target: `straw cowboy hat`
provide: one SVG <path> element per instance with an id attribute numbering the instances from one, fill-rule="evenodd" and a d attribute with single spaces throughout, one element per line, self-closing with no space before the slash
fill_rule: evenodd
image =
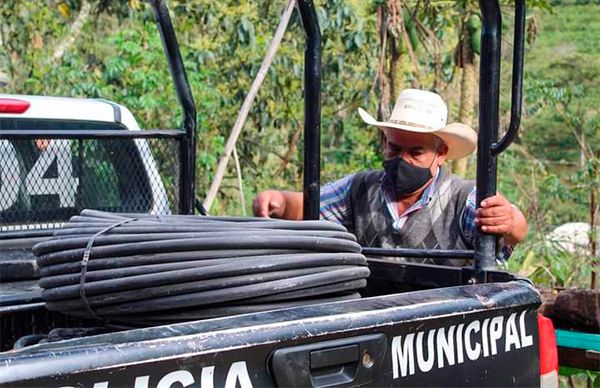
<path id="1" fill-rule="evenodd" d="M 476 148 L 477 136 L 475 131 L 467 125 L 459 123 L 446 124 L 448 113 L 447 106 L 439 95 L 432 92 L 414 89 L 405 89 L 400 94 L 388 121 L 378 121 L 371 115 L 361 108 L 357 108 L 363 121 L 370 125 L 376 126 L 383 130 L 392 129 L 418 133 L 430 133 L 442 139 L 448 146 L 448 159 L 457 159 L 467 156 Z"/>

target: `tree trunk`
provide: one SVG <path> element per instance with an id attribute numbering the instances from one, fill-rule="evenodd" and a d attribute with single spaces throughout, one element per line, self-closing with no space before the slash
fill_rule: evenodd
<path id="1" fill-rule="evenodd" d="M 81 4 L 81 8 L 79 13 L 77 17 L 71 26 L 70 31 L 68 35 L 56 48 L 53 55 L 53 60 L 57 62 L 61 60 L 65 52 L 70 49 L 74 42 L 78 38 L 85 23 L 88 19 L 90 15 L 92 7 L 90 3 L 84 0 Z"/>
<path id="2" fill-rule="evenodd" d="M 299 125 L 296 130 L 293 134 L 287 151 L 283 157 L 284 158 L 274 175 L 277 176 L 283 173 L 293 156 L 297 147 L 303 127 Z"/>
<path id="3" fill-rule="evenodd" d="M 403 65 L 401 59 L 401 53 L 396 48 L 398 43 L 398 39 L 402 39 L 399 37 L 390 37 L 390 41 L 394 43 L 390 45 L 390 80 L 391 78 L 390 87 L 390 93 L 391 103 L 390 107 L 394 104 L 399 94 L 404 88 L 404 82 Z M 384 118 L 389 119 L 389 116 Z"/>
<path id="4" fill-rule="evenodd" d="M 392 107 L 401 90 L 405 87 L 404 78 L 404 70 L 402 60 L 402 53 L 399 49 L 399 46 L 403 40 L 402 31 L 403 27 L 402 10 L 399 0 L 388 0 L 386 4 L 378 7 L 377 20 L 377 27 L 379 32 L 381 53 L 378 74 L 380 97 L 378 108 L 378 119 L 385 120 L 390 117 Z"/>
<path id="5" fill-rule="evenodd" d="M 204 208 L 209 212 L 219 189 L 231 154 L 244 125 L 252 104 L 267 74 L 269 68 L 275 56 L 287 27 L 295 6 L 296 0 L 289 0 L 280 19 L 279 24 L 268 48 L 260 68 L 241 107 L 236 120 L 226 143 L 225 148 L 219 162 L 209 191 L 203 203 Z"/>
<path id="6" fill-rule="evenodd" d="M 387 7 L 383 5 L 379 5 L 377 13 L 377 27 L 379 32 L 380 46 L 380 53 L 381 53 L 378 66 L 378 85 L 380 97 L 378 104 L 378 119 L 380 120 L 387 119 L 391 113 L 390 110 L 391 95 L 390 90 L 390 80 L 388 68 L 388 47 L 390 44 L 388 41 L 388 18 Z"/>
<path id="7" fill-rule="evenodd" d="M 465 22 L 464 25 L 461 40 L 462 73 L 461 86 L 461 91 L 459 117 L 460 122 L 473 127 L 475 108 L 475 91 L 477 84 L 475 61 L 475 55 L 472 49 L 470 39 L 470 32 Z M 458 175 L 464 176 L 467 170 L 468 164 L 468 157 L 453 161 L 453 172 Z"/>
<path id="8" fill-rule="evenodd" d="M 555 301 L 553 319 L 571 328 L 588 331 L 595 333 L 600 332 L 600 290 L 584 289 L 568 289 L 559 293 Z"/>

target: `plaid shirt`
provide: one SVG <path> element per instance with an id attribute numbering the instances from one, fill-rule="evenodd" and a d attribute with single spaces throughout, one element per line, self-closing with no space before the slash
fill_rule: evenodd
<path id="1" fill-rule="evenodd" d="M 328 183 L 320 189 L 320 218 L 341 224 L 350 230 L 354 229 L 352 213 L 349 202 L 349 195 L 354 173 L 334 182 Z M 434 177 L 432 184 L 427 187 L 417 201 L 400 215 L 398 213 L 398 202 L 392 186 L 384 176 L 381 181 L 380 199 L 384 202 L 393 220 L 394 229 L 399 230 L 404 226 L 410 215 L 424 207 L 430 202 L 437 187 L 439 172 L 439 168 Z M 466 201 L 460 224 L 465 240 L 473 247 L 476 229 L 475 221 L 476 209 L 476 190 L 474 186 Z M 506 261 L 512 253 L 513 247 L 505 243 L 497 257 L 499 261 Z"/>

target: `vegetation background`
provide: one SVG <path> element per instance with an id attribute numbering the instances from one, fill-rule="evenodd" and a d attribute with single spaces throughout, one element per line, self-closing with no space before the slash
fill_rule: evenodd
<path id="1" fill-rule="evenodd" d="M 528 7 L 522 130 L 515 144 L 500 159 L 498 188 L 524 211 L 530 222 L 529 240 L 518 247 L 507 266 L 548 287 L 588 286 L 596 245 L 582 243 L 574 254 L 546 237 L 559 224 L 578 221 L 598 225 L 600 132 L 600 21 L 599 0 L 530 0 Z M 386 118 L 399 91 L 406 87 L 419 87 L 439 91 L 450 104 L 450 121 L 464 121 L 476 127 L 480 20 L 476 1 L 340 0 L 316 0 L 323 42 L 322 117 L 322 182 L 327 182 L 359 170 L 380 168 L 379 133 L 361 122 L 355 110 L 359 105 Z M 10 82 L 1 92 L 103 98 L 128 106 L 144 128 L 164 128 L 180 126 L 180 114 L 150 6 L 140 0 L 8 0 L 0 2 L 0 71 Z M 285 6 L 285 0 L 235 1 L 171 0 L 170 5 L 198 111 L 197 194 L 202 199 L 209 188 L 226 139 L 263 58 Z M 243 193 L 239 192 L 233 161 L 210 212 L 217 214 L 241 214 L 249 211 L 254 194 L 267 188 L 302 188 L 302 82 L 304 33 L 295 13 L 255 102 L 236 148 L 240 158 Z M 503 2 L 504 26 L 501 104 L 501 128 L 506 128 L 509 120 L 513 14 L 512 2 Z M 455 172 L 474 178 L 473 158 L 453 164 Z"/>

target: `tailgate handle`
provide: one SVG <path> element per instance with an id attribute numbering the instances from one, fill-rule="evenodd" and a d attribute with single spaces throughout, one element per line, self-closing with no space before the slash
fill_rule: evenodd
<path id="1" fill-rule="evenodd" d="M 270 361 L 271 372 L 278 386 L 295 387 L 303 387 L 310 386 L 314 387 L 353 386 L 366 384 L 373 381 L 377 375 L 377 371 L 382 365 L 387 347 L 387 337 L 382 334 L 372 334 L 290 347 L 275 350 L 272 354 Z"/>
<path id="2" fill-rule="evenodd" d="M 310 352 L 310 371 L 314 386 L 323 387 L 353 382 L 355 376 L 359 360 L 359 345 L 349 345 L 323 350 L 319 350 Z"/>
<path id="3" fill-rule="evenodd" d="M 313 351 L 310 354 L 310 364 L 311 370 L 316 369 L 325 368 L 338 365 L 343 365 L 349 363 L 354 363 L 358 361 L 359 357 L 359 345 L 350 345 L 330 349 Z"/>

